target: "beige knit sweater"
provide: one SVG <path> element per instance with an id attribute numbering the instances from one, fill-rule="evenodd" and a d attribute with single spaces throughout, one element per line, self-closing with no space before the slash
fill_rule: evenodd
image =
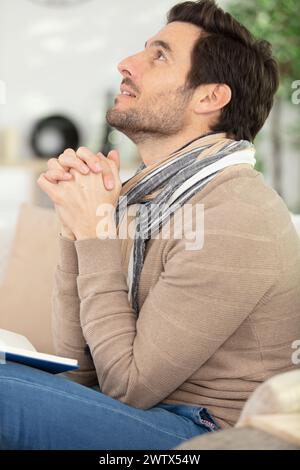
<path id="1" fill-rule="evenodd" d="M 204 204 L 204 244 L 201 250 L 185 250 L 185 239 L 152 239 L 148 242 L 139 288 L 140 313 L 137 321 L 129 303 L 125 269 L 121 259 L 119 239 L 93 239 L 73 242 L 60 237 L 60 260 L 56 271 L 53 298 L 53 334 L 57 354 L 79 359 L 80 370 L 70 373 L 77 382 L 90 386 L 98 382 L 102 392 L 133 407 L 147 409 L 161 402 L 206 406 L 222 427 L 234 425 L 246 400 L 254 389 L 262 382 L 273 375 L 296 367 L 292 362 L 292 343 L 300 337 L 300 241 L 293 226 L 286 206 L 276 192 L 265 184 L 263 176 L 249 165 L 241 164 L 226 169 L 187 202 Z M 83 349 L 88 342 L 93 359 Z"/>

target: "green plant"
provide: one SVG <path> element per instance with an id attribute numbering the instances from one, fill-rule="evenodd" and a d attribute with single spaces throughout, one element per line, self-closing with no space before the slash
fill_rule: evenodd
<path id="1" fill-rule="evenodd" d="M 272 43 L 273 53 L 278 63 L 280 74 L 280 85 L 275 100 L 271 116 L 271 131 L 273 166 L 273 184 L 276 190 L 281 194 L 281 179 L 282 143 L 281 139 L 282 125 L 281 118 L 283 101 L 287 101 L 291 104 L 292 86 L 293 81 L 300 79 L 300 35 L 299 0 L 249 0 L 242 2 L 239 0 L 231 0 L 227 5 L 227 10 L 239 21 L 246 26 L 257 39 L 264 39 Z"/>

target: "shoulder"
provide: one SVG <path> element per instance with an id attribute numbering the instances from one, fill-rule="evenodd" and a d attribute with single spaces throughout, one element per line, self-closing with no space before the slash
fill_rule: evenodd
<path id="1" fill-rule="evenodd" d="M 275 191 L 265 183 L 263 175 L 248 165 L 236 165 L 225 170 L 217 176 L 203 189 L 187 201 L 183 208 L 183 213 L 188 205 L 187 217 L 183 217 L 185 225 L 182 231 L 185 235 L 180 239 L 170 239 L 165 245 L 165 260 L 170 259 L 175 255 L 182 254 L 183 259 L 191 257 L 213 265 L 223 263 L 229 268 L 264 271 L 279 271 L 281 264 L 278 246 L 278 234 L 286 229 L 286 224 L 290 222 L 289 212 L 283 201 Z M 202 249 L 186 250 L 187 244 L 192 247 L 193 233 L 197 240 L 197 245 Z M 175 226 L 176 221 L 172 221 Z"/>
<path id="2" fill-rule="evenodd" d="M 201 191 L 195 195 L 188 202 L 192 205 L 203 204 L 204 217 L 207 228 L 237 231 L 263 237 L 270 240 L 276 240 L 291 222 L 289 211 L 285 203 L 275 190 L 267 184 L 262 174 L 246 164 L 241 164 L 226 169 L 218 175 Z"/>

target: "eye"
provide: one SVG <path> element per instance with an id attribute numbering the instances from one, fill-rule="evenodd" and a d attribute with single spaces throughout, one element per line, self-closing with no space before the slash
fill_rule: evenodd
<path id="1" fill-rule="evenodd" d="M 166 61 L 166 57 L 161 50 L 158 49 L 155 54 L 155 60 L 160 60 L 162 57 L 164 61 L 165 59 Z"/>

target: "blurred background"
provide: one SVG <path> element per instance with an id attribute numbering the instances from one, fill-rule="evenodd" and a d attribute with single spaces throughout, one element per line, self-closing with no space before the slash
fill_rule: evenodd
<path id="1" fill-rule="evenodd" d="M 36 185 L 36 178 L 45 169 L 47 159 L 60 153 L 65 148 L 83 145 L 106 154 L 112 147 L 120 150 L 122 170 L 121 177 L 124 181 L 133 174 L 139 162 L 135 146 L 122 134 L 108 126 L 105 120 L 105 114 L 119 90 L 121 79 L 117 66 L 121 59 L 142 49 L 146 40 L 163 27 L 168 9 L 175 4 L 176 0 L 71 0 L 0 0 L 0 238 L 8 240 L 21 202 L 31 202 L 43 206 L 49 206 L 49 201 Z M 256 35 L 271 42 L 281 70 L 281 84 L 272 113 L 256 140 L 257 152 L 257 169 L 263 173 L 267 183 L 276 189 L 294 214 L 300 214 L 300 25 L 299 0 L 219 0 L 219 5 L 230 11 Z"/>

